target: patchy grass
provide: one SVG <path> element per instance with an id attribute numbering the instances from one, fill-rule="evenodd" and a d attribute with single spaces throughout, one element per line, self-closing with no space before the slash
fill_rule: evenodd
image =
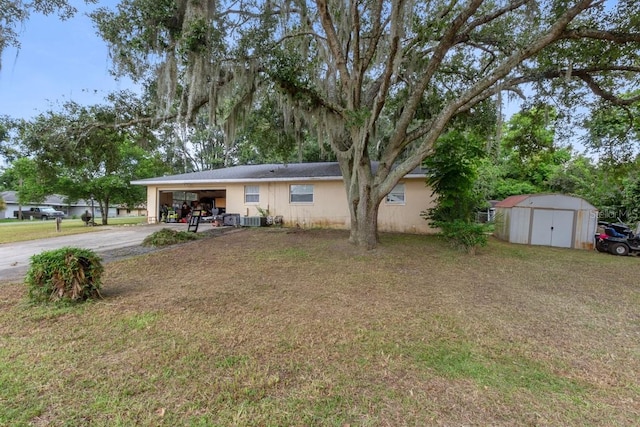
<path id="1" fill-rule="evenodd" d="M 186 242 L 196 240 L 202 237 L 204 235 L 199 235 L 195 233 L 186 231 L 180 231 L 167 228 L 162 229 L 153 233 L 145 238 L 142 243 L 142 246 L 162 247 Z"/>
<path id="2" fill-rule="evenodd" d="M 76 234 L 99 231 L 102 229 L 100 225 L 93 226 L 86 226 L 82 220 L 78 219 L 63 219 L 60 226 L 60 231 L 57 231 L 56 222 L 52 220 L 46 221 L 32 221 L 28 220 L 20 221 L 12 221 L 0 223 L 0 243 L 6 243 L 23 241 L 51 237 Z M 120 218 L 108 218 L 109 226 L 119 226 L 134 225 L 146 223 L 146 217 L 122 217 Z"/>
<path id="3" fill-rule="evenodd" d="M 494 241 L 472 258 L 456 251 L 436 237 L 384 234 L 382 246 L 370 252 L 348 245 L 346 232 L 316 230 L 293 233 L 284 230 L 252 229 L 188 243 L 144 256 L 105 265 L 103 299 L 77 307 L 38 309 L 25 304 L 23 285 L 3 284 L 0 303 L 0 425 L 172 426 L 176 425 L 313 426 L 491 425 L 634 426 L 640 424 L 640 285 L 637 279 L 638 259 L 581 251 L 511 245 Z"/>

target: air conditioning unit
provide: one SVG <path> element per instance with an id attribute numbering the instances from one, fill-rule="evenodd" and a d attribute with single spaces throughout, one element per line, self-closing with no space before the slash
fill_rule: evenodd
<path id="1" fill-rule="evenodd" d="M 258 216 L 243 216 L 245 217 L 240 217 L 240 225 L 246 227 L 257 227 L 266 226 L 266 217 Z"/>
<path id="2" fill-rule="evenodd" d="M 232 226 L 236 227 L 240 225 L 240 214 L 224 214 L 222 215 L 223 225 L 226 226 Z"/>

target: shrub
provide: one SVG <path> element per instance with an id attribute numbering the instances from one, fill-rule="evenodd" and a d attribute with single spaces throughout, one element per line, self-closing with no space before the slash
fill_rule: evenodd
<path id="1" fill-rule="evenodd" d="M 178 231 L 167 228 L 162 229 L 153 233 L 145 238 L 142 243 L 142 246 L 148 246 L 161 247 L 181 243 L 198 239 L 200 237 L 195 233 L 184 231 Z"/>
<path id="2" fill-rule="evenodd" d="M 26 276 L 25 282 L 29 288 L 29 298 L 35 302 L 58 301 L 62 300 L 73 301 L 84 301 L 90 298 L 100 297 L 101 275 L 104 270 L 100 258 L 91 250 L 79 248 L 66 247 L 55 250 L 46 251 L 31 257 L 30 267 Z"/>
<path id="3" fill-rule="evenodd" d="M 475 254 L 477 247 L 483 247 L 487 245 L 488 241 L 486 232 L 487 230 L 486 225 L 477 223 L 460 220 L 444 221 L 434 223 L 441 229 L 441 235 L 451 242 L 452 246 L 462 250 L 469 254 Z"/>

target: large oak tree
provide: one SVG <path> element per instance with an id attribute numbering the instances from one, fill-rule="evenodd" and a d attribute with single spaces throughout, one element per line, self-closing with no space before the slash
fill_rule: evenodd
<path id="1" fill-rule="evenodd" d="M 162 114 L 188 121 L 205 108 L 211 121 L 226 125 L 228 138 L 233 138 L 245 112 L 260 105 L 263 87 L 278 88 L 278 101 L 293 129 L 303 126 L 315 130 L 320 143 L 329 143 L 340 164 L 349 201 L 352 242 L 372 249 L 378 243 L 377 220 L 379 204 L 401 178 L 429 156 L 437 139 L 457 124 L 473 117 L 479 107 L 501 93 L 534 92 L 571 103 L 591 94 L 617 105 L 631 104 L 635 99 L 619 96 L 638 81 L 640 41 L 640 4 L 634 0 L 463 0 L 295 0 L 289 1 L 123 0 L 115 12 L 103 9 L 93 15 L 105 40 L 110 44 L 116 72 L 138 79 L 151 78 L 156 96 L 165 106 Z"/>

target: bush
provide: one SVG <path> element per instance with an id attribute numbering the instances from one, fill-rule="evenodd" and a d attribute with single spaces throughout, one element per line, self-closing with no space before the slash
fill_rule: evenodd
<path id="1" fill-rule="evenodd" d="M 200 237 L 195 233 L 183 231 L 178 231 L 167 228 L 162 229 L 153 233 L 145 238 L 142 243 L 142 246 L 148 246 L 161 247 L 181 243 L 198 239 Z"/>
<path id="2" fill-rule="evenodd" d="M 477 248 L 486 246 L 488 242 L 487 233 L 486 235 L 487 227 L 483 224 L 459 220 L 447 221 L 449 222 L 441 221 L 434 224 L 440 228 L 442 236 L 449 240 L 454 247 L 463 250 L 469 254 L 474 254 Z"/>
<path id="3" fill-rule="evenodd" d="M 90 298 L 100 297 L 101 275 L 104 270 L 100 258 L 91 250 L 79 248 L 66 247 L 59 249 L 40 253 L 31 257 L 31 262 L 25 281 L 29 289 L 29 298 L 34 302 L 58 301 L 62 300 L 71 301 L 84 301 Z"/>

